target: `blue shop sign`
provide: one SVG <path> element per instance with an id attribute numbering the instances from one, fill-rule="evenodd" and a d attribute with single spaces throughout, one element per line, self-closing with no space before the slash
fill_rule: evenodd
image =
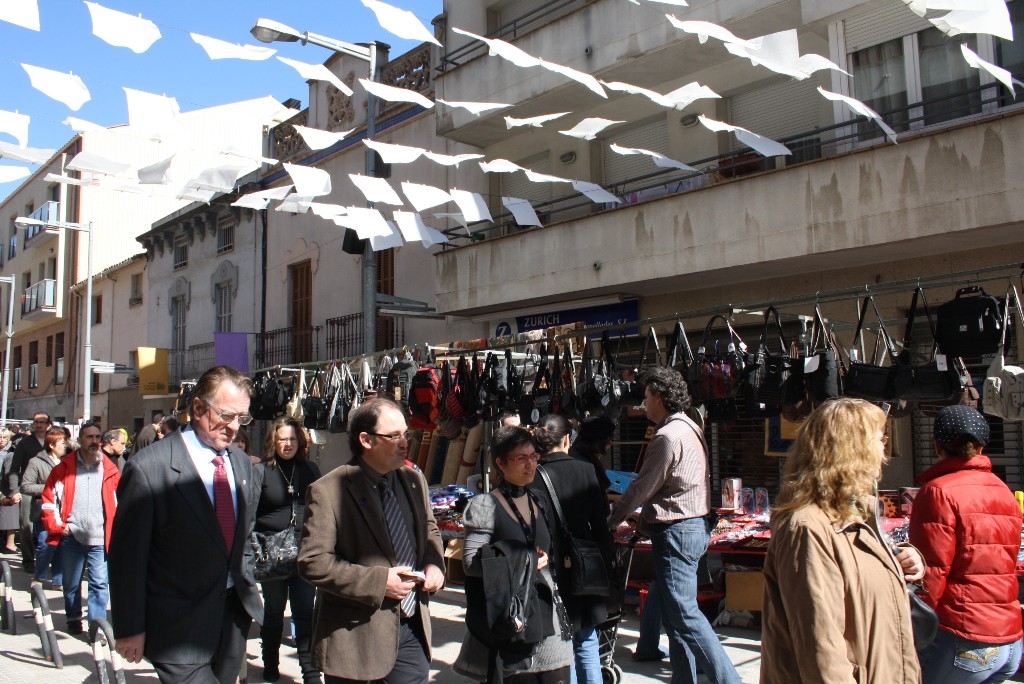
<path id="1" fill-rule="evenodd" d="M 581 322 L 588 328 L 619 325 L 639 320 L 639 300 L 635 299 L 613 304 L 517 316 L 515 320 L 518 333 Z M 622 330 L 622 334 L 631 335 L 639 334 L 636 327 Z"/>

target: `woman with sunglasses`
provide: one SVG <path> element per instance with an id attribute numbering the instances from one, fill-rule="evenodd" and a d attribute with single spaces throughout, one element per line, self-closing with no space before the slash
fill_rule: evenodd
<path id="1" fill-rule="evenodd" d="M 321 472 L 316 464 L 308 460 L 308 441 L 300 423 L 290 416 L 281 416 L 274 421 L 266 435 L 262 462 L 254 469 L 261 491 L 256 516 L 255 531 L 266 533 L 280 532 L 290 525 L 301 528 L 307 487 L 321 477 Z M 321 683 L 320 673 L 312 667 L 310 648 L 311 623 L 315 592 L 314 587 L 294 573 L 287 578 L 261 582 L 265 607 L 261 633 L 264 682 L 273 682 L 279 679 L 279 654 L 283 632 L 285 603 L 289 602 L 294 623 L 297 655 L 305 684 Z"/>
<path id="2" fill-rule="evenodd" d="M 574 659 L 571 628 L 556 590 L 549 563 L 554 525 L 549 502 L 527 487 L 533 482 L 541 455 L 537 441 L 529 430 L 519 426 L 507 426 L 496 429 L 490 445 L 497 483 L 495 491 L 473 497 L 464 514 L 465 534 L 463 561 L 466 574 L 467 622 L 468 633 L 455 666 L 456 671 L 481 681 L 502 681 L 506 684 L 568 684 Z M 532 567 L 531 582 L 524 592 L 510 580 L 508 572 L 492 572 L 503 556 L 509 565 L 524 559 Z M 502 617 L 508 614 L 508 596 L 526 596 L 522 616 L 528 616 L 513 635 Z M 499 632 L 510 636 L 495 637 Z"/>

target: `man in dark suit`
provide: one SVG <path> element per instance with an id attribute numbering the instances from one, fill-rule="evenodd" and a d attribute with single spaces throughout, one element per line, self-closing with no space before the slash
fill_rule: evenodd
<path id="1" fill-rule="evenodd" d="M 252 618 L 262 622 L 262 605 L 246 558 L 247 540 L 253 528 L 258 495 L 249 458 L 232 445 L 240 425 L 249 424 L 250 379 L 230 367 L 220 366 L 209 369 L 199 380 L 191 406 L 189 426 L 139 452 L 126 464 L 118 491 L 118 513 L 114 522 L 108 560 L 113 627 L 117 636 L 117 651 L 130 662 L 139 662 L 143 656 L 153 664 L 161 683 L 230 684 L 236 680 L 245 650 L 245 638 Z"/>
<path id="2" fill-rule="evenodd" d="M 313 664 L 326 675 L 326 684 L 378 681 L 390 684 L 421 684 L 429 679 L 431 630 L 428 607 L 429 595 L 444 586 L 443 555 L 440 534 L 430 508 L 426 482 L 421 474 L 404 466 L 408 448 L 406 420 L 399 406 L 387 398 L 374 398 L 361 405 L 349 418 L 349 442 L 355 459 L 322 477 L 307 490 L 306 514 L 297 566 L 300 576 L 318 588 L 313 620 Z"/>

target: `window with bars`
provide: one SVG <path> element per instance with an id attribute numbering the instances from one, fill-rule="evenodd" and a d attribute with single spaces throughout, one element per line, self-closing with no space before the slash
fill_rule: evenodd
<path id="1" fill-rule="evenodd" d="M 215 332 L 230 332 L 232 329 L 232 284 L 230 280 L 216 284 L 215 305 L 216 309 L 215 320 Z"/>
<path id="2" fill-rule="evenodd" d="M 173 254 L 173 270 L 179 270 L 187 267 L 188 263 L 188 242 L 186 236 L 180 235 L 174 239 Z"/>
<path id="3" fill-rule="evenodd" d="M 64 383 L 65 355 L 64 348 L 65 334 L 62 332 L 56 334 L 54 340 L 54 348 L 55 370 L 54 383 L 59 385 Z"/>
<path id="4" fill-rule="evenodd" d="M 289 271 L 291 287 L 291 317 L 293 357 L 297 362 L 312 360 L 312 279 L 311 262 L 307 260 L 290 266 Z"/>
<path id="5" fill-rule="evenodd" d="M 186 348 L 186 305 L 184 295 L 172 298 L 172 351 L 183 352 Z"/>
<path id="6" fill-rule="evenodd" d="M 377 281 L 377 292 L 390 295 L 395 295 L 395 253 L 393 249 L 382 250 L 375 253 Z M 390 316 L 378 316 L 376 328 L 377 332 L 376 349 L 380 350 L 389 348 L 395 338 L 395 319 Z"/>
<path id="7" fill-rule="evenodd" d="M 233 217 L 229 215 L 218 218 L 217 226 L 217 254 L 221 254 L 233 250 L 234 242 L 235 223 Z"/>
<path id="8" fill-rule="evenodd" d="M 16 391 L 22 389 L 22 378 L 21 374 L 22 370 L 22 347 L 19 345 L 13 349 L 12 356 L 13 382 L 13 389 Z"/>

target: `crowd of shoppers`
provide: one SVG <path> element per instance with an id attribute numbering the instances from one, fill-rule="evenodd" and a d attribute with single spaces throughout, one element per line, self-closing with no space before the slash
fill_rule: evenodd
<path id="1" fill-rule="evenodd" d="M 108 594 L 119 653 L 130 662 L 148 659 L 162 682 L 232 682 L 237 678 L 251 620 L 260 622 L 263 682 L 278 681 L 284 635 L 291 633 L 304 684 L 380 681 L 395 684 L 426 682 L 431 655 L 430 597 L 445 583 L 441 542 L 422 473 L 407 466 L 409 435 L 403 408 L 387 398 L 371 398 L 350 414 L 348 433 L 353 460 L 323 477 L 309 454 L 311 441 L 301 422 L 286 416 L 272 421 L 258 455 L 242 426 L 249 424 L 250 379 L 228 367 L 215 367 L 199 379 L 186 424 L 156 419 L 135 437 L 151 444 L 129 449 L 127 432 L 85 422 L 75 449 L 68 432 L 39 413 L 17 447 L 0 431 L 0 529 L 13 534 L 28 510 L 33 580 L 63 591 L 68 634 L 84 632 L 83 621 L 106 617 Z M 946 407 L 935 418 L 936 465 L 921 475 L 907 543 L 892 544 L 877 522 L 876 484 L 888 459 L 887 414 L 867 401 L 845 398 L 823 403 L 801 424 L 785 465 L 784 481 L 771 515 L 772 536 L 765 563 L 761 682 L 999 683 L 1016 673 L 1021 661 L 1022 625 L 1015 567 L 1021 539 L 1021 509 L 984 454 L 991 432 L 983 415 L 965 406 Z M 710 462 L 702 426 L 693 420 L 686 382 L 674 369 L 650 368 L 639 379 L 646 389 L 643 409 L 655 428 L 637 479 L 613 506 L 608 505 L 606 472 L 615 424 L 603 416 L 587 417 L 575 428 L 563 415 L 546 415 L 534 427 L 502 422 L 489 444 L 495 490 L 473 497 L 465 509 L 466 636 L 454 670 L 476 681 L 549 684 L 603 683 L 598 633 L 613 615 L 612 531 L 625 519 L 651 540 L 653 577 L 635 658 L 660 660 L 659 632 L 668 634 L 672 683 L 741 681 L 697 601 L 698 568 L 715 524 L 710 495 Z M 248 543 L 250 532 L 277 533 L 291 526 L 301 535 L 295 573 L 255 584 Z M 574 593 L 569 537 L 595 543 L 604 561 L 608 589 Z M 917 651 L 905 586 L 917 581 L 939 618 L 939 635 Z M 82 577 L 88 566 L 87 598 L 83 611 Z"/>

